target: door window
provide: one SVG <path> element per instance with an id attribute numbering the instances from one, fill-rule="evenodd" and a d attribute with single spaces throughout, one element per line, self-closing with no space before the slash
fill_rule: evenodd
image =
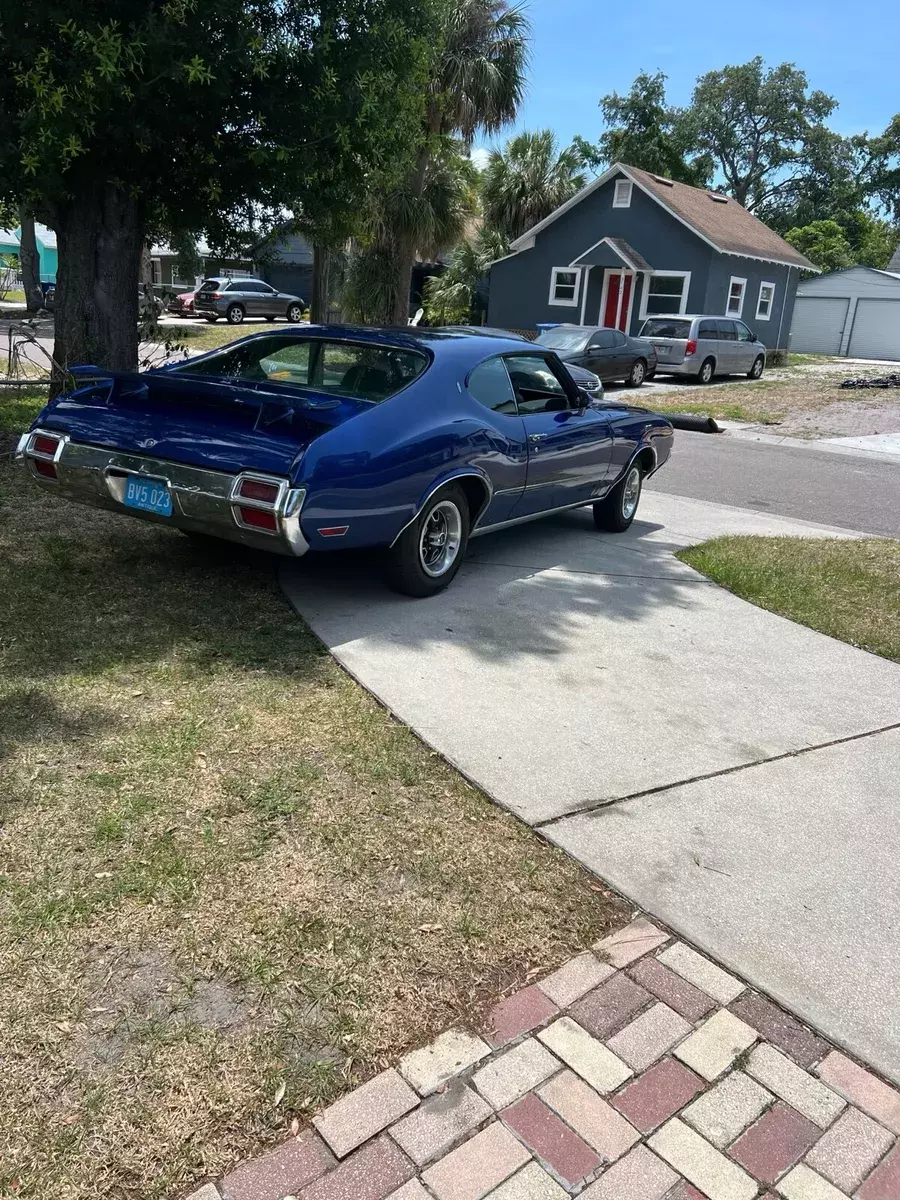
<path id="1" fill-rule="evenodd" d="M 752 332 L 743 322 L 734 322 L 738 340 L 744 342 L 752 342 L 756 340 Z"/>
<path id="2" fill-rule="evenodd" d="M 715 322 L 718 332 L 718 340 L 737 341 L 737 335 L 734 322 L 729 320 L 724 320 L 720 319 Z"/>
<path id="3" fill-rule="evenodd" d="M 697 335 L 698 339 L 705 340 L 717 340 L 719 336 L 717 322 L 710 320 L 706 320 L 699 323 Z"/>
<path id="4" fill-rule="evenodd" d="M 594 350 L 604 350 L 613 348 L 617 344 L 616 339 L 617 330 L 611 329 L 603 329 L 595 333 L 591 338 L 589 344 L 589 349 Z"/>
<path id="5" fill-rule="evenodd" d="M 500 357 L 483 362 L 470 373 L 467 386 L 470 395 L 483 406 L 493 411 L 515 415 L 517 410 L 512 384 L 505 365 Z"/>
<path id="6" fill-rule="evenodd" d="M 570 406 L 567 391 L 548 360 L 541 356 L 508 356 L 505 360 L 520 414 L 564 411 Z"/>

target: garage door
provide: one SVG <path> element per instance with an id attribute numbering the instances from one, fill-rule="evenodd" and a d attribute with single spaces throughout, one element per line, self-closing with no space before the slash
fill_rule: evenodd
<path id="1" fill-rule="evenodd" d="M 849 298 L 803 297 L 798 296 L 795 303 L 791 327 L 790 350 L 796 353 L 815 353 L 835 355 L 839 354 L 845 320 L 849 305 Z"/>
<path id="2" fill-rule="evenodd" d="M 900 359 L 900 300 L 859 299 L 857 306 L 848 352 L 850 357 L 885 359 Z"/>

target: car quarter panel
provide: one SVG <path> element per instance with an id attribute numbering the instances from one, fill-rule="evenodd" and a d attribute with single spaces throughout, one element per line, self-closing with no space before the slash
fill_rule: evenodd
<path id="1" fill-rule="evenodd" d="M 527 466 L 527 448 L 523 420 L 489 411 L 468 395 L 461 383 L 467 372 L 456 356 L 443 363 L 439 354 L 429 370 L 402 392 L 314 441 L 300 462 L 296 482 L 308 490 L 301 523 L 313 549 L 390 544 L 415 515 L 433 488 L 456 477 L 475 476 L 481 481 L 489 504 L 480 515 L 483 524 L 504 520 L 524 489 Z M 345 527 L 347 531 L 338 537 L 319 531 Z"/>
<path id="2" fill-rule="evenodd" d="M 619 479 L 633 459 L 642 452 L 649 451 L 653 461 L 650 471 L 658 470 L 669 457 L 673 443 L 674 431 L 670 423 L 663 417 L 643 408 L 608 400 L 603 406 L 609 419 L 612 432 L 612 454 L 610 466 L 610 477 L 613 482 Z"/>

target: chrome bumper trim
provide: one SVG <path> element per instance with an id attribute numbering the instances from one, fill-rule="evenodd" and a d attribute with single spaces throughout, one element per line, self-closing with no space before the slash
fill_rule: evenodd
<path id="1" fill-rule="evenodd" d="M 300 515 L 306 495 L 304 488 L 292 488 L 285 478 L 251 472 L 232 474 L 82 443 L 50 430 L 36 429 L 20 437 L 15 456 L 39 485 L 63 498 L 191 532 L 202 533 L 289 556 L 302 556 L 310 548 L 300 526 Z M 130 474 L 166 483 L 173 498 L 173 516 L 165 517 L 124 506 L 125 481 Z M 41 455 L 33 450 L 33 440 L 41 434 L 62 439 L 54 458 L 58 477 L 53 481 L 36 473 L 30 463 Z M 278 486 L 278 496 L 272 504 L 239 498 L 235 493 L 239 482 L 245 475 Z M 240 523 L 238 506 L 263 508 L 275 514 L 278 530 L 274 534 Z"/>

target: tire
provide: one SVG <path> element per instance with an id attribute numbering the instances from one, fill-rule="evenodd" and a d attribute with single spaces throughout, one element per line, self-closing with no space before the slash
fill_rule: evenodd
<path id="1" fill-rule="evenodd" d="M 238 325 L 242 323 L 245 315 L 244 308 L 239 304 L 233 304 L 227 309 L 226 318 L 229 324 Z"/>
<path id="2" fill-rule="evenodd" d="M 698 376 L 698 382 L 703 385 L 707 385 L 712 381 L 715 371 L 715 361 L 711 358 L 707 358 L 702 364 Z"/>
<path id="3" fill-rule="evenodd" d="M 211 324 L 215 324 L 219 317 L 214 315 L 210 315 L 205 317 L 206 321 Z"/>
<path id="4" fill-rule="evenodd" d="M 758 355 L 751 368 L 747 373 L 747 377 L 752 380 L 757 380 L 761 378 L 763 374 L 765 365 L 765 360 L 763 355 Z"/>
<path id="5" fill-rule="evenodd" d="M 640 387 L 644 382 L 647 377 L 646 362 L 642 359 L 636 359 L 632 366 L 631 370 L 625 381 L 627 386 L 633 388 Z"/>
<path id="6" fill-rule="evenodd" d="M 418 516 L 401 534 L 389 551 L 386 577 L 391 588 L 399 593 L 418 598 L 432 596 L 443 590 L 452 582 L 463 560 L 469 535 L 470 519 L 467 499 L 461 487 L 451 483 L 431 496 Z M 455 542 L 455 550 L 450 555 L 449 548 L 443 549 L 432 539 L 444 536 L 443 547 L 450 541 Z"/>
<path id="7" fill-rule="evenodd" d="M 275 319 L 275 317 L 270 315 L 265 316 L 265 320 L 269 322 L 273 322 Z"/>
<path id="8" fill-rule="evenodd" d="M 295 324 L 299 323 L 302 318 L 303 310 L 302 306 L 298 304 L 293 304 L 288 307 L 286 314 L 286 318 L 289 323 Z"/>
<path id="9" fill-rule="evenodd" d="M 623 532 L 629 528 L 633 521 L 639 504 L 642 488 L 643 472 L 639 463 L 634 462 L 629 467 L 625 474 L 608 496 L 593 504 L 593 515 L 595 527 L 599 530 L 609 532 Z"/>

